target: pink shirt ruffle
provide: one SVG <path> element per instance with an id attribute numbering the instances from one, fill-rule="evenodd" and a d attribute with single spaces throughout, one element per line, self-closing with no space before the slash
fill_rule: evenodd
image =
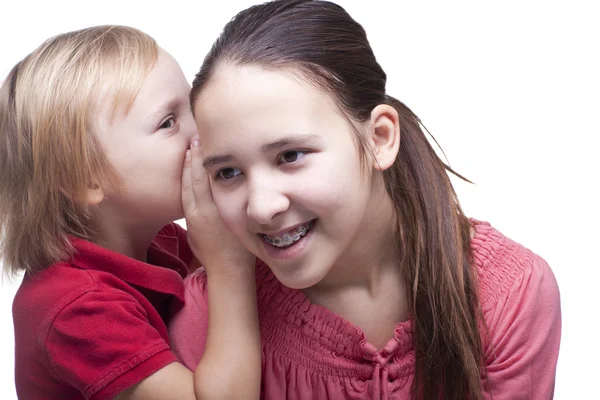
<path id="1" fill-rule="evenodd" d="M 396 325 L 393 338 L 379 351 L 369 343 L 362 330 L 322 306 L 312 304 L 302 292 L 282 286 L 265 265 L 259 265 L 256 272 L 263 358 L 262 363 L 262 399 L 409 399 L 414 373 L 414 354 L 411 320 Z M 551 269 L 542 258 L 506 237 L 485 222 L 472 220 L 475 231 L 472 248 L 479 279 L 481 304 L 488 332 L 482 332 L 487 373 L 486 396 L 495 400 L 548 399 L 552 397 L 561 330 L 560 298 L 557 284 Z M 206 276 L 202 269 L 188 277 L 185 283 L 186 306 L 171 320 L 170 331 L 173 349 L 184 365 L 194 370 L 204 351 L 208 319 Z"/>

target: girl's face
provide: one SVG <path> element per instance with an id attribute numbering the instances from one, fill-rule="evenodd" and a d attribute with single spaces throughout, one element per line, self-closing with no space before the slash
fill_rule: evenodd
<path id="1" fill-rule="evenodd" d="M 193 105 L 204 156 L 204 164 L 210 176 L 213 197 L 220 213 L 229 229 L 259 258 L 266 262 L 280 281 L 288 287 L 300 289 L 309 287 L 321 281 L 337 263 L 352 262 L 348 258 L 359 251 L 356 247 L 363 235 L 369 235 L 368 221 L 375 207 L 372 200 L 372 170 L 362 165 L 352 126 L 336 107 L 329 95 L 300 79 L 298 74 L 282 70 L 274 71 L 249 66 L 237 67 L 221 66 Z"/>
<path id="2" fill-rule="evenodd" d="M 192 139 L 197 133 L 189 102 L 189 85 L 176 61 L 165 51 L 159 49 L 159 55 L 155 65 L 146 78 L 136 98 L 127 114 L 119 113 L 110 121 L 110 109 L 112 99 L 107 95 L 100 113 L 97 136 L 107 156 L 117 175 L 118 187 L 105 189 L 106 199 L 99 204 L 101 210 L 108 210 L 112 223 L 123 224 L 125 228 L 146 226 L 154 229 L 183 216 L 180 185 L 182 169 L 185 153 Z"/>

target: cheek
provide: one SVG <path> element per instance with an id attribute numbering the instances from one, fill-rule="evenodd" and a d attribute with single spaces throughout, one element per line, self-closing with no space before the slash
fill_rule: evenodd
<path id="1" fill-rule="evenodd" d="M 347 207 L 352 198 L 356 197 L 357 193 L 365 189 L 360 187 L 359 177 L 350 170 L 339 163 L 331 162 L 326 162 L 312 168 L 309 174 L 304 175 L 301 182 L 296 182 L 296 197 L 304 201 L 321 210 L 330 212 Z"/>
<path id="2" fill-rule="evenodd" d="M 333 211 L 344 205 L 346 199 L 344 187 L 339 181 L 315 180 L 298 188 L 301 190 L 296 190 L 293 202 L 297 202 L 306 207 L 320 213 Z"/>
<path id="3" fill-rule="evenodd" d="M 179 142 L 179 143 L 168 146 L 157 146 L 153 152 L 147 152 L 147 163 L 154 169 L 153 174 L 162 175 L 168 174 L 169 177 L 180 181 L 183 170 L 183 166 L 185 158 L 185 153 L 188 147 L 184 141 Z"/>
<path id="4" fill-rule="evenodd" d="M 227 228 L 237 236 L 243 236 L 246 231 L 246 220 L 245 218 L 246 214 L 243 205 L 243 200 L 239 194 L 235 193 L 223 193 L 218 190 L 213 190 L 213 200 L 222 219 Z"/>
<path id="5" fill-rule="evenodd" d="M 183 149 L 176 154 L 175 154 L 170 158 L 171 164 L 171 168 L 179 179 L 181 179 L 181 176 L 183 172 L 183 168 L 185 159 L 185 153 L 187 148 L 183 148 Z"/>

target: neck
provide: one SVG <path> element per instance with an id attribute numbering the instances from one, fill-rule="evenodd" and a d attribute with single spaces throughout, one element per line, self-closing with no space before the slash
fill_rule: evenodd
<path id="1" fill-rule="evenodd" d="M 403 272 L 400 268 L 395 231 L 395 212 L 393 204 L 382 183 L 379 191 L 374 190 L 367 212 L 363 219 L 359 233 L 343 256 L 334 266 L 326 277 L 315 286 L 305 289 L 304 292 L 311 302 L 323 306 L 362 329 L 369 342 L 379 349 L 383 348 L 394 335 L 394 330 L 398 323 L 408 319 L 408 308 L 406 284 L 403 277 Z"/>
<path id="2" fill-rule="evenodd" d="M 150 224 L 145 224 L 135 223 L 121 216 L 118 216 L 105 209 L 97 209 L 93 216 L 93 220 L 98 228 L 96 237 L 94 241 L 96 244 L 110 250 L 143 262 L 147 262 L 147 252 L 150 244 L 162 226 L 154 226 Z"/>

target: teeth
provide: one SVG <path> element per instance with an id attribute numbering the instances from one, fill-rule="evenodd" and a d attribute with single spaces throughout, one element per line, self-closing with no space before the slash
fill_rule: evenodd
<path id="1" fill-rule="evenodd" d="M 313 223 L 309 223 L 304 225 L 299 229 L 293 232 L 287 232 L 281 236 L 272 236 L 264 235 L 264 240 L 268 243 L 276 247 L 286 247 L 296 242 L 306 235 L 312 224 Z"/>

